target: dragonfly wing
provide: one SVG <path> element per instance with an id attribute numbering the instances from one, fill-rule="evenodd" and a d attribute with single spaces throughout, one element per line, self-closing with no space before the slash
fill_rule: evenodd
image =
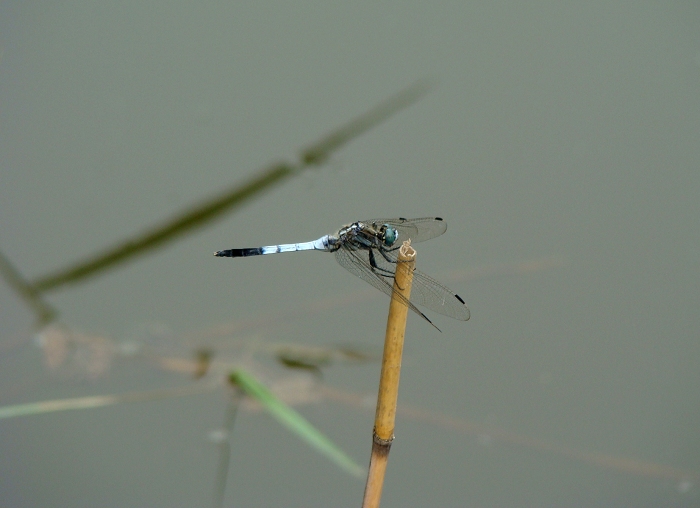
<path id="1" fill-rule="evenodd" d="M 399 239 L 401 242 L 409 239 L 415 243 L 422 242 L 434 238 L 443 234 L 447 228 L 447 224 L 442 218 L 436 217 L 425 217 L 423 218 L 410 219 L 400 218 L 385 218 L 365 220 L 360 222 L 371 224 L 375 224 L 377 228 L 384 224 L 388 224 L 399 232 Z"/>
<path id="2" fill-rule="evenodd" d="M 369 251 L 363 249 L 355 250 L 351 250 L 343 247 L 335 251 L 336 261 L 347 270 L 361 279 L 367 282 L 387 295 L 392 297 L 393 291 L 393 270 L 391 275 L 383 276 L 378 275 L 372 268 L 369 262 Z M 397 292 L 397 297 L 408 307 L 417 314 L 434 326 L 431 320 L 426 316 L 412 303 Z"/>
<path id="3" fill-rule="evenodd" d="M 410 298 L 412 302 L 430 309 L 440 314 L 460 320 L 465 321 L 469 320 L 470 316 L 470 312 L 467 306 L 461 297 L 439 282 L 422 272 L 416 269 L 413 275 L 413 281 L 411 294 Z"/>
<path id="4" fill-rule="evenodd" d="M 413 287 L 410 299 L 414 304 L 421 305 L 441 314 L 460 320 L 467 321 L 470 316 L 470 312 L 463 299 L 444 285 L 426 274 L 416 269 L 414 270 Z M 362 250 L 357 252 L 369 265 L 378 267 L 372 274 L 387 275 L 388 283 L 391 284 L 392 276 L 395 272 L 399 249 L 383 251 L 386 257 L 377 249 L 370 251 Z M 373 263 L 369 260 L 370 252 L 373 257 Z"/>

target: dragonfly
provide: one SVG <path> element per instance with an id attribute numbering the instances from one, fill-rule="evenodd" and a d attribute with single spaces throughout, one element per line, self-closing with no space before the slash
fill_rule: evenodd
<path id="1" fill-rule="evenodd" d="M 291 244 L 284 244 L 251 248 L 221 250 L 214 253 L 215 257 L 229 257 L 234 258 L 310 250 L 314 250 L 334 253 L 337 261 L 342 267 L 389 296 L 394 294 L 393 281 L 398 261 L 399 249 L 403 240 L 410 240 L 415 243 L 425 241 L 441 235 L 448 229 L 446 223 L 441 217 L 425 217 L 413 219 L 399 218 L 388 219 L 384 218 L 358 221 L 342 227 L 334 234 L 324 236 L 314 241 Z M 440 329 L 415 305 L 421 305 L 440 314 L 464 321 L 470 319 L 470 311 L 461 297 L 439 282 L 416 269 L 413 276 L 413 282 L 410 300 L 396 291 L 396 298 L 437 329 Z"/>

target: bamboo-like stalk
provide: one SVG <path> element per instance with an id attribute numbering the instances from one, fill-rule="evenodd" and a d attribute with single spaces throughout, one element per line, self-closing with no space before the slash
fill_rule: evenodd
<path id="1" fill-rule="evenodd" d="M 394 293 L 391 300 L 387 324 L 373 436 L 373 442 L 368 475 L 362 508 L 374 508 L 379 507 L 389 452 L 394 438 L 394 431 L 401 363 L 407 315 L 409 310 L 398 294 L 408 300 L 410 296 L 416 253 L 408 241 L 404 242 L 399 252 L 394 284 Z"/>

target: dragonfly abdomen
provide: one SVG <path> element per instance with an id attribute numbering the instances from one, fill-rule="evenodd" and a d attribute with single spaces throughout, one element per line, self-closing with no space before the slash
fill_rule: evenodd
<path id="1" fill-rule="evenodd" d="M 217 257 L 244 257 L 264 254 L 263 248 L 259 247 L 259 248 L 233 249 L 217 251 L 213 254 Z"/>
<path id="2" fill-rule="evenodd" d="M 306 250 L 316 250 L 329 251 L 329 236 L 327 235 L 314 241 L 292 244 L 283 244 L 270 246 L 266 246 L 254 248 L 232 249 L 217 251 L 213 254 L 217 257 L 244 257 L 277 253 L 301 251 Z"/>

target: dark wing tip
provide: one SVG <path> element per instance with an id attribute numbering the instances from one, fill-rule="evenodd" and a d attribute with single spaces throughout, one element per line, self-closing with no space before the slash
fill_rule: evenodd
<path id="1" fill-rule="evenodd" d="M 438 217 L 433 218 L 437 221 L 443 221 L 443 218 L 439 217 Z"/>
<path id="2" fill-rule="evenodd" d="M 465 320 L 463 321 L 467 321 L 471 318 L 471 313 L 465 302 L 459 295 L 455 294 L 454 296 L 464 305 L 464 309 L 466 312 L 464 317 L 457 319 Z"/>
<path id="3" fill-rule="evenodd" d="M 441 329 L 436 326 L 426 315 L 421 312 L 421 316 L 431 325 L 439 332 L 442 333 Z"/>

